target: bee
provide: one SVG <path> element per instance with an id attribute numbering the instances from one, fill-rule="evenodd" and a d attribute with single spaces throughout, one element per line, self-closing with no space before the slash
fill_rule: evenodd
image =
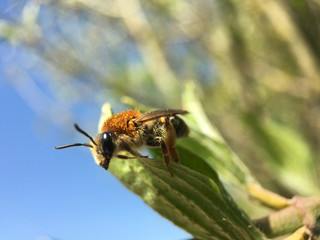
<path id="1" fill-rule="evenodd" d="M 94 139 L 87 133 L 80 128 L 77 124 L 74 125 L 76 130 L 89 138 L 90 143 L 77 143 L 55 147 L 55 149 L 62 149 L 77 146 L 83 146 L 91 148 L 91 151 L 96 163 L 108 171 L 110 161 L 114 157 L 122 159 L 149 158 L 147 156 L 143 156 L 134 149 L 144 146 L 157 148 L 161 148 L 164 162 L 169 172 L 173 177 L 173 174 L 169 167 L 170 163 L 170 155 L 175 162 L 179 163 L 179 158 L 175 148 L 176 138 L 188 136 L 189 130 L 185 122 L 179 117 L 176 115 L 183 115 L 189 113 L 185 110 L 179 109 L 169 109 L 165 110 L 159 110 L 143 113 L 138 110 L 127 110 L 111 116 L 103 122 L 102 127 L 96 138 Z M 133 156 L 130 156 L 119 154 L 120 151 L 125 151 L 131 154 Z"/>

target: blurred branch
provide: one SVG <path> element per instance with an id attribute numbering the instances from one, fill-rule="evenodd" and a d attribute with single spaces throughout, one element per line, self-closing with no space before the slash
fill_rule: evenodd
<path id="1" fill-rule="evenodd" d="M 95 1 L 79 0 L 72 0 L 68 3 L 76 4 L 80 3 L 103 15 L 107 16 L 120 17 L 123 21 L 132 37 L 136 40 L 143 56 L 147 67 L 159 91 L 165 96 L 169 96 L 173 97 L 176 89 L 178 88 L 178 82 L 176 77 L 169 65 L 167 61 L 161 46 L 157 38 L 156 34 L 146 17 L 138 0 L 125 1 L 119 0 L 115 1 L 116 3 L 111 8 L 107 9 Z M 172 99 L 163 99 L 163 100 L 171 103 Z"/>
<path id="2" fill-rule="evenodd" d="M 9 82 L 11 85 L 30 108 L 40 117 L 45 117 L 49 119 L 54 119 L 54 123 L 63 126 L 70 123 L 73 118 L 69 111 L 61 106 L 57 106 L 46 94 L 41 88 L 40 89 L 31 77 L 25 72 L 20 69 L 10 69 L 9 72 L 11 79 Z M 55 116 L 60 116 L 58 118 Z"/>
<path id="3" fill-rule="evenodd" d="M 307 95 L 311 93 L 319 93 L 320 89 L 320 85 L 319 81 L 320 77 L 318 69 L 318 64 L 313 53 L 309 48 L 307 42 L 303 38 L 301 33 L 298 29 L 294 24 L 294 22 L 289 15 L 282 4 L 278 1 L 270 0 L 266 2 L 256 1 L 257 6 L 269 20 L 277 34 L 281 39 L 287 43 L 296 61 L 297 62 L 304 77 L 303 86 L 300 90 L 305 90 Z"/>
<path id="4" fill-rule="evenodd" d="M 165 57 L 159 42 L 156 37 L 156 32 L 152 28 L 147 19 L 141 7 L 139 0 L 133 0 L 129 1 L 123 0 L 117 0 L 118 12 L 123 19 L 129 31 L 139 44 L 139 46 L 145 59 L 145 63 L 150 71 L 158 88 L 163 94 L 164 96 L 169 95 L 170 97 L 174 93 L 174 89 L 178 88 L 178 82 Z M 170 102 L 170 100 L 163 99 L 166 101 Z"/>
<path id="5" fill-rule="evenodd" d="M 277 212 L 273 213 L 266 217 L 258 219 L 254 221 L 255 226 L 257 227 L 269 237 L 274 237 L 279 236 L 290 233 L 296 230 L 302 226 L 306 226 L 310 231 L 311 236 L 316 235 L 319 231 L 317 224 L 317 220 L 320 215 L 320 195 L 311 198 L 307 198 L 295 197 L 293 200 L 293 204 Z"/>
<path id="6" fill-rule="evenodd" d="M 277 209 L 282 209 L 292 204 L 292 200 L 288 199 L 285 198 L 277 194 L 267 190 L 258 185 L 254 184 L 247 184 L 247 188 L 249 193 L 250 193 L 250 197 L 252 197 L 256 200 L 257 200 L 264 205 L 270 208 Z"/>
<path id="7" fill-rule="evenodd" d="M 307 230 L 308 229 L 304 226 L 300 228 L 293 233 L 293 234 L 283 240 L 302 240 L 306 239 L 306 234 L 305 234 Z"/>

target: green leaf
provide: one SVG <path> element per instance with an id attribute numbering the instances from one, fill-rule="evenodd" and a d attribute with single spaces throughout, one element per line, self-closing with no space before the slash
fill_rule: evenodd
<path id="1" fill-rule="evenodd" d="M 161 153 L 159 149 L 151 149 L 153 159 L 129 160 L 113 159 L 109 169 L 126 187 L 141 197 L 147 204 L 164 217 L 191 234 L 195 237 L 200 239 L 239 240 L 253 239 L 257 240 L 265 238 L 253 225 L 245 213 L 239 209 L 222 185 L 214 168 L 215 162 L 220 162 L 217 166 L 226 170 L 228 166 L 235 170 L 227 175 L 231 176 L 235 174 L 234 181 L 238 183 L 245 182 L 246 180 L 242 167 L 237 166 L 234 153 L 230 153 L 230 149 L 221 141 L 217 142 L 211 138 L 201 133 L 196 129 L 192 129 L 190 137 L 183 140 L 178 143 L 177 150 L 180 156 L 180 164 L 172 162 L 170 168 L 174 174 L 174 178 L 170 175 L 163 162 Z M 107 109 L 109 105 L 104 105 L 104 113 L 101 119 L 106 119 L 110 113 Z M 226 165 L 222 167 L 222 162 L 223 158 L 229 158 Z M 209 149 L 212 146 L 215 150 Z"/>
<path id="2" fill-rule="evenodd" d="M 245 214 L 236 206 L 219 181 L 216 174 L 212 171 L 213 178 L 208 177 L 181 164 L 180 165 L 173 163 L 171 167 L 174 177 L 171 176 L 164 165 L 162 159 L 154 158 L 156 159 L 130 160 L 126 160 L 114 159 L 110 166 L 110 171 L 127 187 L 132 191 L 139 195 L 146 203 L 160 214 L 188 232 L 194 236 L 201 239 L 231 239 L 235 240 L 256 239 L 264 239 L 262 235 L 251 223 Z M 190 159 L 202 161 L 197 156 L 190 153 Z M 185 159 L 184 155 L 181 160 Z"/>

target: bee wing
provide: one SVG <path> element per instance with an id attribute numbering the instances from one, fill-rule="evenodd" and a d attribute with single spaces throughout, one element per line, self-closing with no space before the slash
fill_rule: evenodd
<path id="1" fill-rule="evenodd" d="M 135 121 L 141 123 L 157 119 L 158 118 L 165 116 L 174 116 L 178 114 L 187 114 L 188 112 L 188 111 L 181 109 L 167 109 L 165 110 L 159 110 L 148 112 L 142 114 L 136 118 L 135 117 Z"/>

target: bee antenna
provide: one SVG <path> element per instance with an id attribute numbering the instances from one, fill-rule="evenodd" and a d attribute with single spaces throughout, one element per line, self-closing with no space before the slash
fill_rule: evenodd
<path id="1" fill-rule="evenodd" d="M 77 146 L 84 146 L 88 147 L 93 148 L 93 146 L 89 144 L 85 143 L 73 143 L 75 144 L 71 144 L 60 146 L 55 147 L 55 149 L 61 149 Z"/>
<path id="2" fill-rule="evenodd" d="M 74 126 L 76 129 L 78 131 L 84 135 L 89 138 L 92 143 L 97 146 L 97 145 L 91 136 L 83 130 L 76 124 L 74 124 Z M 80 145 L 75 145 L 78 146 Z M 86 146 L 88 145 L 83 145 Z M 91 144 L 90 146 L 92 147 Z"/>

